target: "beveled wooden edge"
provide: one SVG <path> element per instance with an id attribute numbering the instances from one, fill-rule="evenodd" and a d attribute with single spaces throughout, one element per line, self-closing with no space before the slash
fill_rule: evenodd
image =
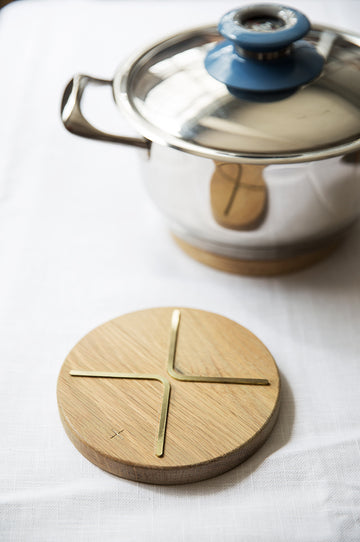
<path id="1" fill-rule="evenodd" d="M 189 256 L 201 263 L 225 272 L 250 276 L 273 276 L 292 273 L 308 267 L 328 257 L 337 247 L 342 242 L 338 239 L 315 250 L 305 252 L 289 258 L 277 260 L 244 260 L 232 258 L 209 252 L 198 248 L 186 242 L 172 233 L 172 236 L 178 246 Z"/>
<path id="2" fill-rule="evenodd" d="M 279 371 L 277 370 L 279 381 L 277 400 L 273 411 L 263 426 L 244 444 L 221 457 L 195 465 L 175 467 L 141 467 L 116 461 L 109 456 L 105 457 L 89 446 L 72 430 L 67 423 L 61 407 L 58 402 L 60 418 L 68 438 L 82 455 L 91 462 L 103 470 L 122 478 L 133 481 L 151 484 L 164 485 L 176 485 L 199 482 L 223 474 L 239 465 L 251 456 L 262 446 L 269 436 L 275 424 L 278 417 L 280 406 L 281 383 Z"/>
<path id="3" fill-rule="evenodd" d="M 11 3 L 15 1 L 16 0 L 0 0 L 0 9 Z"/>
<path id="4" fill-rule="evenodd" d="M 275 367 L 277 378 L 277 392 L 271 412 L 259 430 L 250 438 L 238 447 L 223 455 L 213 459 L 189 465 L 171 466 L 165 467 L 161 465 L 140 466 L 128 461 L 118 461 L 109 455 L 90 446 L 74 429 L 68 421 L 58 398 L 58 407 L 61 421 L 69 439 L 81 454 L 93 464 L 105 471 L 128 480 L 151 484 L 166 485 L 177 485 L 198 482 L 220 475 L 239 465 L 256 452 L 263 444 L 269 436 L 276 422 L 280 408 L 281 380 L 279 370 L 273 357 L 269 352 Z M 57 383 L 57 392 L 58 392 L 62 373 L 60 370 Z M 259 340 L 251 331 L 245 328 L 248 333 Z M 174 309 L 174 307 L 158 307 L 162 309 Z M 144 312 L 150 309 L 143 309 L 135 312 Z M 205 312 L 200 309 L 189 309 Z"/>

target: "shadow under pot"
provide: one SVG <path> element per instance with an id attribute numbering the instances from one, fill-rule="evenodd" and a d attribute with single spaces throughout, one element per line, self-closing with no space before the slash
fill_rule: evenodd
<path id="1" fill-rule="evenodd" d="M 111 82 L 83 75 L 76 75 L 65 88 L 61 112 L 64 127 L 76 135 L 138 147 L 142 157 L 140 161 L 146 186 L 151 197 L 166 219 L 176 242 L 192 257 L 206 264 L 226 271 L 254 275 L 270 275 L 289 272 L 305 267 L 325 257 L 335 248 L 358 218 L 360 207 L 360 36 L 322 26 L 312 26 L 304 15 L 289 7 L 269 4 L 259 4 L 234 10 L 224 15 L 218 26 L 208 26 L 182 32 L 152 45 L 118 68 Z M 81 110 L 82 93 L 89 83 L 112 85 L 115 103 L 142 136 L 138 138 L 108 134 L 93 127 L 84 117 Z"/>

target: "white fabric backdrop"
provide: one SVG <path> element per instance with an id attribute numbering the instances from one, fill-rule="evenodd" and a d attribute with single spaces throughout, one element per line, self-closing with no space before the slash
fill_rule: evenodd
<path id="1" fill-rule="evenodd" d="M 0 538 L 5 541 L 195 541 L 339 542 L 360 540 L 360 401 L 359 397 L 360 227 L 330 259 L 306 271 L 282 278 L 254 279 L 229 275 L 207 268 L 189 259 L 173 244 L 160 216 L 144 192 L 137 167 L 137 155 L 133 149 L 76 138 L 64 130 L 59 119 L 59 105 L 64 85 L 75 71 L 111 78 L 116 66 L 136 49 L 161 36 L 192 25 L 215 22 L 223 12 L 242 2 L 224 1 L 49 1 L 23 0 L 0 10 L 0 359 L 1 367 L 0 400 L 1 443 Z M 57 412 L 56 381 L 62 362 L 71 348 L 90 329 L 123 313 L 160 305 L 190 306 L 217 312 L 238 321 L 259 336 L 274 355 L 283 377 L 282 405 L 279 420 L 268 442 L 246 463 L 215 479 L 188 486 L 158 487 L 122 480 L 99 470 L 80 455 L 66 437 Z M 295 4 L 313 20 L 360 31 L 360 1 L 331 2 L 298 0 Z M 88 102 L 89 112 L 101 127 L 126 132 L 107 92 L 94 93 Z"/>

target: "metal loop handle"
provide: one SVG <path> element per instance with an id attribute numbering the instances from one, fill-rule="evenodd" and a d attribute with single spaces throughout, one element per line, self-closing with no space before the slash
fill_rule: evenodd
<path id="1" fill-rule="evenodd" d="M 72 133 L 79 136 L 91 139 L 124 144 L 142 148 L 149 149 L 150 145 L 150 141 L 140 138 L 121 136 L 106 133 L 96 128 L 86 120 L 81 110 L 81 101 L 84 90 L 89 83 L 100 85 L 112 85 L 112 81 L 96 78 L 86 75 L 76 74 L 65 88 L 62 100 L 61 109 L 61 115 L 62 121 L 66 129 Z"/>

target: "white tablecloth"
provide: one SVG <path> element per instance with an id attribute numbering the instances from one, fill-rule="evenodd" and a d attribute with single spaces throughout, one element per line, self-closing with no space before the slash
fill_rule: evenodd
<path id="1" fill-rule="evenodd" d="M 330 259 L 310 269 L 285 277 L 257 279 L 234 276 L 207 268 L 186 257 L 172 242 L 162 219 L 144 192 L 137 166 L 137 153 L 129 148 L 77 138 L 65 131 L 58 116 L 63 87 L 74 72 L 88 73 L 109 79 L 118 64 L 133 51 L 176 30 L 216 21 L 223 12 L 234 7 L 234 1 L 46 1 L 22 0 L 0 10 L 0 405 L 1 439 L 0 540 L 46 542 L 60 541 L 200 541 L 335 542 L 360 541 L 360 333 L 360 227 Z M 71 348 L 90 329 L 121 314 L 149 307 L 167 305 L 196 307 L 226 315 L 252 330 L 273 353 L 283 377 L 282 404 L 278 423 L 265 445 L 248 461 L 220 477 L 192 485 L 165 487 L 138 484 L 107 474 L 84 459 L 70 443 L 60 423 L 56 401 L 56 381 L 62 362 Z M 314 21 L 360 31 L 360 1 L 308 1 L 295 3 Z M 108 90 L 94 91 L 88 99 L 88 113 L 100 127 L 130 133 L 113 106 Z"/>

